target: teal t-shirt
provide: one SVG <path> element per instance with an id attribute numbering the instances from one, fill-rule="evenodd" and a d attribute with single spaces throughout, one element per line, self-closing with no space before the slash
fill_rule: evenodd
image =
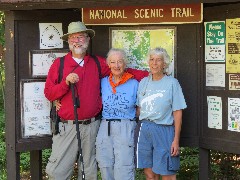
<path id="1" fill-rule="evenodd" d="M 111 85 L 110 85 L 109 81 L 109 77 L 106 77 L 101 80 L 101 89 L 102 95 L 103 109 L 102 113 L 103 119 L 131 119 L 135 118 L 136 114 L 136 102 L 138 85 L 138 81 L 134 79 L 130 79 L 126 82 L 116 87 L 116 94 L 113 94 Z"/>
<path id="2" fill-rule="evenodd" d="M 146 119 L 153 121 L 158 124 L 170 125 L 173 124 L 173 111 L 184 109 L 187 107 L 186 104 L 182 91 L 182 89 L 177 79 L 174 78 L 170 76 L 165 75 L 161 80 L 157 81 L 152 81 L 152 77 L 147 77 L 141 80 L 140 84 L 139 82 L 137 105 L 137 106 L 141 107 L 139 119 L 141 120 Z"/>

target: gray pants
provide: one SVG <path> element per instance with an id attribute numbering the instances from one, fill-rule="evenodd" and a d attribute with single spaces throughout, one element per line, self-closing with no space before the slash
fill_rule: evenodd
<path id="1" fill-rule="evenodd" d="M 134 150 L 134 130 L 136 126 L 136 122 L 128 120 L 116 121 L 111 121 L 110 125 L 110 136 L 108 136 L 108 123 L 106 120 L 102 120 L 97 137 L 96 144 L 96 157 L 99 164 L 102 180 L 134 180 L 135 178 Z"/>
<path id="2" fill-rule="evenodd" d="M 72 175 L 74 165 L 76 161 L 78 153 L 78 143 L 76 129 L 76 125 L 69 123 L 61 123 L 60 121 L 59 127 L 60 133 L 53 136 L 52 152 L 48 163 L 46 167 L 46 171 L 49 176 L 49 180 L 70 180 Z M 83 159 L 84 163 L 85 177 L 86 180 L 97 180 L 97 174 L 96 153 L 95 144 L 97 132 L 98 132 L 100 121 L 98 120 L 86 125 L 79 124 L 79 127 L 81 140 Z M 78 158 L 78 180 L 82 180 L 81 168 L 82 170 L 81 164 Z"/>

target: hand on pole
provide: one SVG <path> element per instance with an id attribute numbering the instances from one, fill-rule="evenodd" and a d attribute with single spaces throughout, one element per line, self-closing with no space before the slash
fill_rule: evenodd
<path id="1" fill-rule="evenodd" d="M 69 85 L 70 85 L 71 82 L 73 84 L 78 82 L 79 80 L 79 76 L 75 73 L 70 73 L 66 78 L 66 84 Z"/>

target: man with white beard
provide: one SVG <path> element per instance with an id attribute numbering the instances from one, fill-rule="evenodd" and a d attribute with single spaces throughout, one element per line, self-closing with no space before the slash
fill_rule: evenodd
<path id="1" fill-rule="evenodd" d="M 97 168 L 95 156 L 95 142 L 100 122 L 96 117 L 99 113 L 101 111 L 102 103 L 100 95 L 100 84 L 98 67 L 92 56 L 87 53 L 87 49 L 89 44 L 90 38 L 94 38 L 95 32 L 91 29 L 87 29 L 83 22 L 71 22 L 68 27 L 68 33 L 63 35 L 62 39 L 68 42 L 70 51 L 64 58 L 64 66 L 62 76 L 62 80 L 58 83 L 59 70 L 60 62 L 60 58 L 57 58 L 52 65 L 49 70 L 45 86 L 44 93 L 48 100 L 52 101 L 59 100 L 61 104 L 58 114 L 62 120 L 59 124 L 59 133 L 53 136 L 52 152 L 47 165 L 46 169 L 49 179 L 60 180 L 70 179 L 72 175 L 74 165 L 78 157 L 78 143 L 76 131 L 76 125 L 74 121 L 74 109 L 71 90 L 70 87 L 70 83 L 74 84 L 76 95 L 80 101 L 80 106 L 77 110 L 78 116 L 81 141 L 85 175 L 85 179 L 90 180 L 97 180 Z M 104 77 L 110 73 L 109 67 L 107 65 L 104 58 L 97 56 L 101 69 L 101 76 Z M 78 158 L 78 179 L 82 178 L 81 170 L 82 168 Z"/>
<path id="2" fill-rule="evenodd" d="M 59 133 L 53 136 L 52 152 L 47 165 L 46 170 L 50 180 L 63 180 L 70 179 L 72 175 L 74 165 L 78 157 L 78 143 L 76 131 L 76 125 L 74 121 L 74 108 L 70 86 L 70 83 L 74 84 L 75 96 L 80 101 L 80 105 L 77 109 L 82 151 L 84 167 L 85 177 L 86 180 L 97 180 L 96 150 L 95 145 L 96 138 L 100 123 L 98 114 L 101 112 L 102 106 L 102 100 L 100 94 L 100 79 L 110 74 L 110 70 L 104 57 L 97 56 L 100 65 L 101 73 L 101 77 L 99 77 L 99 70 L 97 64 L 92 56 L 87 53 L 87 49 L 89 44 L 90 39 L 94 37 L 95 31 L 91 29 L 87 29 L 84 23 L 79 21 L 70 23 L 68 27 L 68 33 L 63 35 L 62 39 L 68 42 L 70 51 L 64 58 L 64 66 L 62 75 L 62 79 L 58 82 L 60 62 L 60 58 L 57 58 L 52 65 L 49 70 L 45 85 L 44 93 L 47 99 L 51 101 L 60 100 L 60 107 L 58 111 L 61 121 L 59 124 Z M 149 75 L 147 71 L 140 71 L 128 68 L 127 71 L 133 74 L 135 79 L 139 81 L 144 77 Z M 82 175 L 81 171 L 82 169 L 80 161 L 78 158 L 78 179 L 81 179 Z"/>

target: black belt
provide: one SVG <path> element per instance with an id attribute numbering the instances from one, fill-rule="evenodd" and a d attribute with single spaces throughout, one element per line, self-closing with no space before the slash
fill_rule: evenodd
<path id="1" fill-rule="evenodd" d="M 110 122 L 113 122 L 111 121 L 116 122 L 121 122 L 122 119 L 106 119 L 107 122 L 108 120 L 108 136 L 110 136 Z M 130 119 L 130 121 L 135 121 L 135 119 Z M 125 120 L 124 119 L 124 121 L 125 121 Z"/>
<path id="2" fill-rule="evenodd" d="M 85 119 L 87 120 L 78 120 L 78 123 L 81 124 L 87 125 L 90 124 L 90 123 L 95 121 L 99 119 L 93 119 L 95 120 L 89 119 Z M 74 120 L 65 120 L 61 119 L 61 122 L 64 123 L 72 124 L 76 124 L 76 121 Z"/>
<path id="3" fill-rule="evenodd" d="M 161 126 L 173 126 L 173 124 L 158 124 L 153 121 L 149 119 L 144 119 L 140 121 L 145 122 L 143 121 L 154 123 Z"/>

